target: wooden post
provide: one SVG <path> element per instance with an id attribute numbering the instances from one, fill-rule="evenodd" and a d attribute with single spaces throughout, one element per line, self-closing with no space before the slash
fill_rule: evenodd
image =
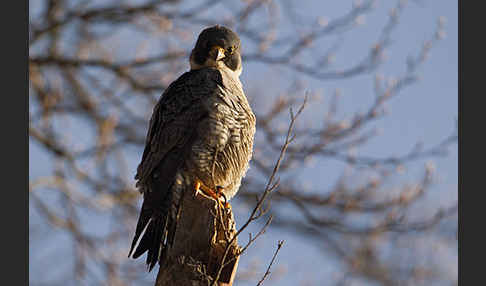
<path id="1" fill-rule="evenodd" d="M 196 197 L 193 191 L 185 191 L 182 200 L 182 206 L 172 247 L 168 249 L 167 256 L 160 268 L 157 277 L 155 286 L 167 286 L 171 285 L 186 286 L 205 286 L 210 285 L 216 276 L 228 243 L 237 232 L 233 215 L 231 209 L 225 212 L 218 208 L 216 201 L 200 193 Z M 232 286 L 238 264 L 240 248 L 235 238 L 225 261 L 235 260 L 224 268 L 218 280 L 218 286 Z"/>

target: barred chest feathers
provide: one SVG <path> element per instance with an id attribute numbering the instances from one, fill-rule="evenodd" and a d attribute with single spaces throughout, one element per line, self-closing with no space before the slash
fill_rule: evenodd
<path id="1" fill-rule="evenodd" d="M 255 117 L 250 107 L 242 88 L 239 78 L 230 72 L 221 71 L 223 80 L 223 87 L 217 86 L 218 90 L 217 95 L 210 98 L 205 102 L 205 108 L 207 108 L 208 114 L 207 122 L 201 122 L 201 127 L 199 136 L 202 140 L 194 145 L 192 150 L 196 161 L 194 165 L 198 171 L 195 175 L 207 185 L 211 187 L 220 186 L 224 188 L 224 193 L 228 200 L 235 195 L 241 185 L 241 180 L 246 174 L 250 160 L 252 156 L 253 144 L 253 140 L 255 132 Z"/>

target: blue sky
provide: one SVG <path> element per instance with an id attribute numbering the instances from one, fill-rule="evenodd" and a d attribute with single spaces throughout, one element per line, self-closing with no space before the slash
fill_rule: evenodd
<path id="1" fill-rule="evenodd" d="M 418 71 L 422 79 L 417 83 L 407 88 L 388 103 L 389 115 L 375 124 L 383 132 L 357 153 L 381 157 L 405 154 L 420 140 L 426 148 L 438 143 L 454 131 L 458 114 L 458 32 L 457 1 L 420 1 L 420 5 L 410 1 L 392 38 L 392 43 L 387 52 L 389 61 L 379 68 L 377 72 L 389 76 L 400 76 L 405 70 L 405 61 L 407 56 L 417 54 L 421 47 L 421 43 L 434 35 L 439 17 L 444 17 L 446 24 L 446 36 L 433 48 L 427 61 Z M 283 231 L 271 227 L 264 240 L 260 240 L 248 254 L 248 259 L 256 256 L 262 270 L 271 258 L 278 239 L 286 239 L 286 244 L 277 258 L 277 268 L 288 271 L 275 285 L 318 285 L 317 281 L 324 281 L 330 277 L 339 277 L 340 271 L 335 265 L 328 263 L 319 245 L 291 235 Z M 341 52 L 336 55 L 336 65 L 347 67 L 364 55 L 384 24 L 388 11 L 397 3 L 393 1 L 378 1 L 378 9 L 366 17 L 363 25 L 345 37 Z M 373 101 L 373 82 L 369 76 L 360 76 L 350 80 L 321 82 L 313 79 L 306 79 L 310 91 L 323 91 L 324 102 L 336 87 L 342 92 L 342 115 L 358 110 L 364 111 Z M 427 201 L 436 206 L 446 206 L 457 199 L 458 165 L 457 144 L 453 144 L 449 149 L 449 156 L 431 159 L 436 167 L 436 179 Z M 312 184 L 316 186 L 326 186 L 335 181 L 330 178 L 339 176 L 344 166 L 332 161 L 319 161 L 314 168 L 308 168 L 306 176 L 312 179 Z M 300 8 L 308 13 L 312 10 L 317 15 L 326 16 L 330 19 L 336 15 L 340 15 L 349 9 L 350 1 L 322 1 L 311 9 L 305 5 L 310 2 L 302 1 Z M 421 176 L 426 159 L 409 165 L 407 171 L 401 176 L 404 181 Z M 247 66 L 242 76 L 243 83 L 267 82 L 268 78 L 254 75 Z M 242 258 L 240 266 L 242 270 L 249 266 L 251 262 Z M 283 70 L 277 77 L 288 76 L 292 80 L 292 73 Z M 320 105 L 306 111 L 319 113 Z M 458 258 L 452 253 L 450 259 L 454 260 Z M 307 18 L 312 18 L 310 14 L 305 14 Z"/>
<path id="2" fill-rule="evenodd" d="M 406 56 L 418 54 L 422 42 L 433 36 L 437 25 L 438 18 L 442 16 L 446 21 L 446 36 L 432 49 L 429 60 L 418 70 L 422 80 L 406 89 L 388 103 L 389 114 L 384 120 L 380 120 L 373 125 L 383 132 L 364 147 L 359 149 L 357 153 L 382 157 L 405 154 L 419 141 L 423 141 L 425 149 L 439 142 L 453 132 L 458 114 L 458 34 L 457 1 L 443 0 L 445 1 L 410 1 L 392 38 L 393 43 L 387 50 L 389 60 L 376 71 L 387 76 L 398 76 L 404 72 Z M 319 247 L 301 238 L 275 228 L 270 228 L 263 239 L 259 240 L 240 261 L 239 271 L 243 272 L 251 267 L 252 263 L 259 261 L 259 270 L 263 272 L 272 255 L 278 240 L 285 239 L 286 243 L 278 256 L 273 272 L 288 271 L 282 280 L 276 281 L 274 285 L 295 285 L 309 281 L 319 281 L 339 274 L 337 266 L 327 262 L 326 257 L 319 254 Z M 350 80 L 321 81 L 309 78 L 303 78 L 310 92 L 321 92 L 323 99 L 323 105 L 315 105 L 306 111 L 316 115 L 336 88 L 341 89 L 341 115 L 346 116 L 357 110 L 364 111 L 373 101 L 373 82 L 369 76 L 359 76 Z M 378 1 L 377 9 L 363 19 L 363 24 L 344 37 L 341 50 L 336 55 L 336 66 L 347 67 L 363 57 L 376 39 L 390 9 L 396 5 L 396 1 Z M 431 203 L 438 205 L 446 205 L 457 198 L 458 170 L 457 144 L 453 144 L 447 157 L 433 159 L 437 172 L 437 179 L 429 199 Z M 295 12 L 304 21 L 309 21 L 319 16 L 331 19 L 348 11 L 352 1 L 319 1 L 315 6 L 316 1 L 301 1 Z M 344 166 L 332 161 L 318 161 L 315 167 L 307 169 L 307 175 L 314 185 L 327 186 L 342 172 Z M 50 159 L 35 144 L 29 143 L 29 175 L 30 179 L 49 174 Z M 273 79 L 260 64 L 248 63 L 245 67 L 241 79 L 245 86 L 263 86 Z M 404 180 L 415 178 L 421 174 L 425 161 L 420 161 L 412 164 L 403 176 Z M 296 78 L 294 73 L 283 68 L 276 77 L 288 78 L 289 82 Z M 236 210 L 237 223 L 245 221 L 246 215 L 244 209 Z M 334 38 L 322 45 L 332 45 Z M 137 162 L 132 162 L 132 169 L 134 173 Z M 252 285 L 257 284 L 252 282 L 243 285 Z M 36 269 L 31 265 L 31 271 Z M 312 47 L 318 49 L 323 47 Z"/>

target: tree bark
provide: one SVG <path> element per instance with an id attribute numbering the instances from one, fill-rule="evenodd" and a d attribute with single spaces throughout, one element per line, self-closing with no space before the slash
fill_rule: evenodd
<path id="1" fill-rule="evenodd" d="M 185 187 L 188 191 L 184 192 L 173 243 L 169 249 L 160 266 L 156 281 L 155 286 L 167 286 L 171 285 L 194 286 L 211 285 L 217 274 L 228 243 L 237 232 L 233 214 L 231 210 L 224 211 L 219 208 L 216 201 L 200 193 L 195 195 L 191 188 Z M 236 238 L 232 243 L 225 261 L 232 261 L 221 272 L 217 286 L 232 286 L 238 264 L 240 248 Z"/>

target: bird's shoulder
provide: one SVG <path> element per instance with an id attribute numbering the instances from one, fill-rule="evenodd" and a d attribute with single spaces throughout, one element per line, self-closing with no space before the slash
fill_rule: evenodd
<path id="1" fill-rule="evenodd" d="M 204 68 L 202 69 L 187 71 L 169 85 L 162 95 L 157 103 L 154 107 L 151 118 L 147 138 L 149 141 L 153 136 L 153 131 L 159 130 L 172 121 L 185 114 L 188 109 L 193 109 L 206 99 L 220 92 L 220 87 L 223 86 L 223 77 L 219 70 L 212 68 Z"/>
<path id="2" fill-rule="evenodd" d="M 222 73 L 218 70 L 214 68 L 201 68 L 203 69 L 192 70 L 185 72 L 181 76 L 171 83 L 164 93 L 162 94 L 161 101 L 166 100 L 172 96 L 184 94 L 195 97 L 202 95 L 198 92 L 194 93 L 195 90 L 204 89 L 208 91 L 212 89 L 216 88 L 216 85 L 223 85 L 223 77 Z"/>

